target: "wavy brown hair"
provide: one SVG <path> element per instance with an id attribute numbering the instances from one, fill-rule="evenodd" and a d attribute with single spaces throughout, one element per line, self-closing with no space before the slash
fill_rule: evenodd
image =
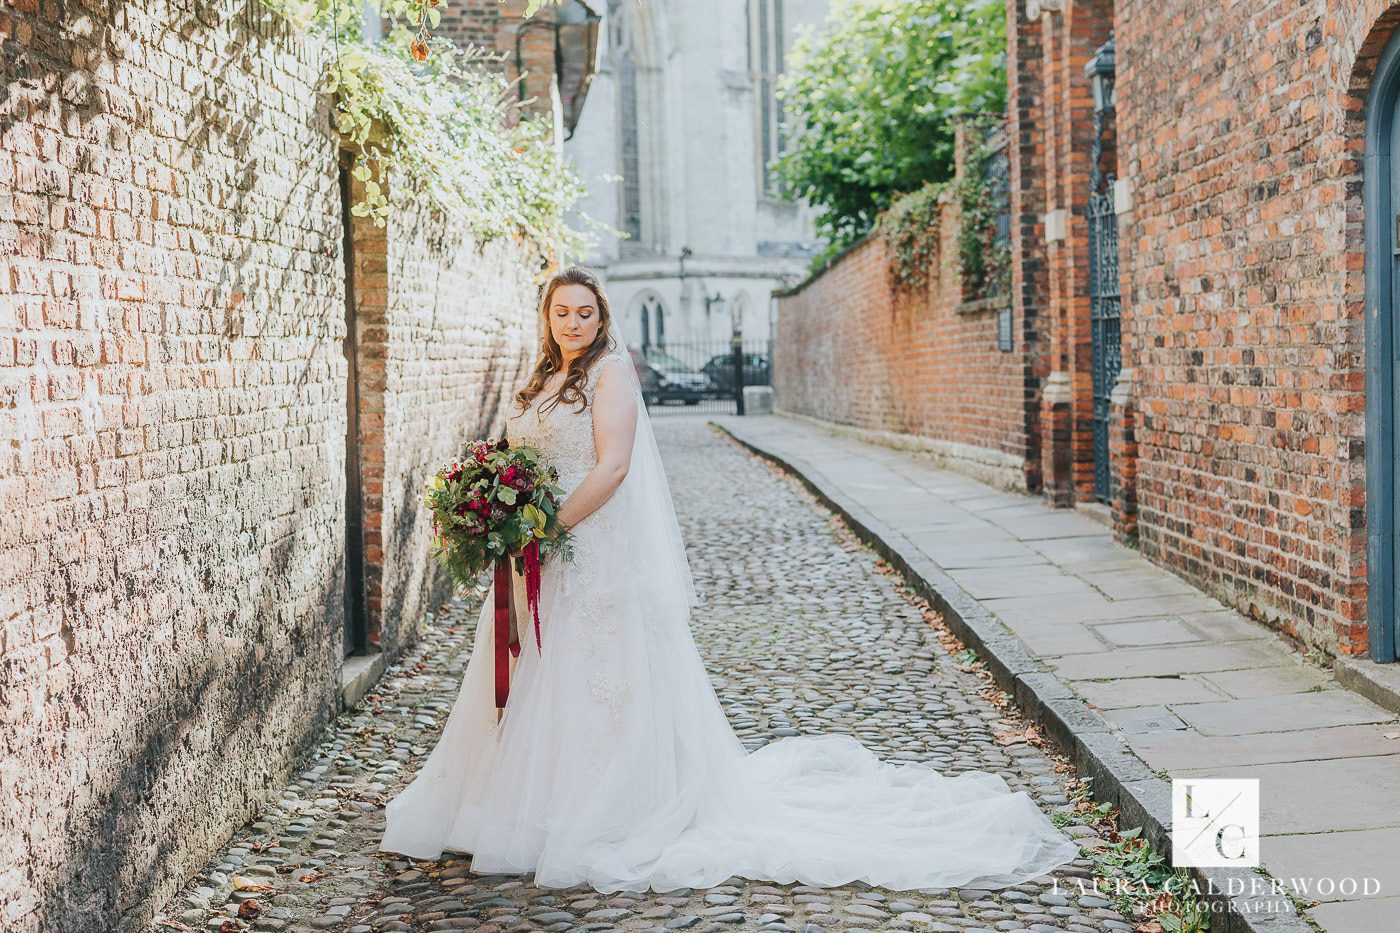
<path id="1" fill-rule="evenodd" d="M 610 306 L 597 275 L 591 270 L 581 266 L 569 266 L 552 277 L 543 287 L 538 312 L 543 331 L 540 343 L 540 352 L 527 383 L 515 396 L 514 400 L 523 413 L 542 391 L 546 382 L 563 368 L 563 356 L 549 325 L 549 309 L 555 289 L 565 285 L 584 285 L 593 292 L 598 308 L 599 330 L 592 344 L 570 363 L 562 385 L 551 399 L 542 404 L 541 409 L 564 402 L 581 402 L 576 412 L 586 411 L 588 401 L 581 389 L 590 367 L 600 358 L 611 350 L 608 335 L 611 319 Z"/>

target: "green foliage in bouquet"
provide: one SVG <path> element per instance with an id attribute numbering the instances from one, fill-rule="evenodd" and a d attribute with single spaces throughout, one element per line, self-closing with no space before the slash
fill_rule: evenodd
<path id="1" fill-rule="evenodd" d="M 459 583 L 471 583 L 501 559 L 512 556 L 517 573 L 525 573 L 525 547 L 538 541 L 541 559 L 554 555 L 566 560 L 572 558 L 572 535 L 557 520 L 562 493 L 555 468 L 544 462 L 540 451 L 530 446 L 509 447 L 504 439 L 496 443 L 479 440 L 468 443 L 463 457 L 445 466 L 427 483 L 424 501 L 433 515 L 433 553 Z"/>

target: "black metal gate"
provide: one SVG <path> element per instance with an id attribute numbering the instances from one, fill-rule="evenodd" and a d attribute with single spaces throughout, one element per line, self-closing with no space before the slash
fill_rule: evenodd
<path id="1" fill-rule="evenodd" d="M 772 386 L 769 340 L 744 340 L 741 346 L 730 339 L 668 340 L 643 347 L 630 347 L 629 351 L 641 385 L 648 412 L 654 415 L 665 413 L 743 414 L 743 387 L 748 386 Z"/>
<path id="2" fill-rule="evenodd" d="M 1101 173 L 1100 164 L 1107 121 L 1114 111 L 1112 88 L 1114 62 L 1113 41 L 1111 37 L 1086 66 L 1086 73 L 1094 73 L 1095 89 L 1094 131 L 1088 211 L 1089 280 L 1095 493 L 1098 500 L 1107 501 L 1111 496 L 1111 470 L 1109 444 L 1110 397 L 1121 368 L 1119 257 L 1117 221 L 1113 202 L 1114 172 Z"/>
<path id="3" fill-rule="evenodd" d="M 1111 494 L 1109 440 L 1110 396 L 1121 368 L 1120 307 L 1117 225 L 1111 196 L 1096 192 L 1090 195 L 1088 218 L 1090 258 L 1090 307 L 1091 327 L 1095 494 L 1101 500 L 1108 500 Z"/>

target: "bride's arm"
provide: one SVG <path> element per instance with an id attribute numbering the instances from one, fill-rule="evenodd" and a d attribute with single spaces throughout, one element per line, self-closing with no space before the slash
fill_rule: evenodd
<path id="1" fill-rule="evenodd" d="M 626 475 L 630 464 L 638 417 L 636 398 L 621 367 L 629 365 L 621 360 L 610 360 L 604 363 L 592 401 L 594 437 L 597 464 L 566 499 L 557 514 L 564 526 L 573 526 L 604 504 L 614 493 Z"/>

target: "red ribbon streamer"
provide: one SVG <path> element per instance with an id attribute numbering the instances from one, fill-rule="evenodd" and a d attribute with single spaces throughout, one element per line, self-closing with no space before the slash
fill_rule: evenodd
<path id="1" fill-rule="evenodd" d="M 509 636 L 509 624 L 510 606 L 509 601 L 512 597 L 512 583 L 508 559 L 502 558 L 496 563 L 494 575 L 494 618 L 495 704 L 498 711 L 506 705 L 509 689 L 509 669 L 507 655 Z"/>
<path id="2" fill-rule="evenodd" d="M 504 708 L 508 699 L 510 674 L 506 651 L 518 658 L 520 651 L 519 642 L 509 644 L 510 600 L 514 597 L 509 558 L 502 558 L 496 563 L 494 576 L 495 676 L 495 705 L 498 710 Z M 523 551 L 527 603 L 533 617 L 538 651 L 543 653 L 538 608 L 539 604 L 541 567 L 538 540 L 532 540 Z"/>
<path id="3" fill-rule="evenodd" d="M 526 586 L 527 604 L 533 616 L 538 651 L 542 654 L 542 644 L 540 634 L 540 623 L 538 610 L 540 593 L 540 578 L 541 570 L 540 555 L 538 539 L 532 539 L 524 550 L 524 573 Z"/>

